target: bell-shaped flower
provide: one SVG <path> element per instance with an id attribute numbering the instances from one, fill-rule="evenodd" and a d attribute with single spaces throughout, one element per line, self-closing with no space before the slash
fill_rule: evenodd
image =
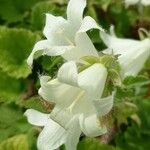
<path id="1" fill-rule="evenodd" d="M 107 132 L 107 129 L 105 125 L 101 125 L 99 118 L 105 115 L 112 109 L 113 105 L 113 94 L 105 98 L 101 98 L 104 88 L 107 76 L 107 70 L 103 65 L 99 64 L 95 64 L 88 68 L 78 74 L 77 67 L 73 61 L 71 61 L 64 64 L 60 69 L 58 73 L 58 79 L 50 80 L 50 77 L 46 76 L 42 76 L 40 79 L 41 84 L 41 88 L 39 89 L 39 93 L 43 98 L 49 102 L 55 103 L 54 109 L 50 115 L 40 113 L 34 110 L 29 110 L 24 114 L 27 116 L 30 123 L 35 125 L 44 126 L 44 128 L 40 135 L 38 139 L 38 148 L 41 150 L 52 150 L 57 148 L 63 144 L 65 144 L 67 150 L 75 150 L 80 137 L 81 131 L 87 136 L 91 137 L 95 137 L 103 134 Z"/>
<path id="2" fill-rule="evenodd" d="M 62 111 L 58 113 L 57 118 L 52 115 L 56 113 L 56 112 L 54 109 L 51 114 L 45 114 L 32 109 L 28 109 L 25 113 L 26 117 L 27 115 L 28 122 L 35 126 L 44 127 L 40 134 L 39 135 L 37 141 L 37 146 L 38 150 L 54 150 L 58 148 L 62 145 L 65 144 L 66 150 L 76 150 L 76 147 L 78 143 L 81 132 L 80 128 L 79 127 L 79 122 L 77 116 L 68 116 L 67 112 L 62 114 Z M 58 118 L 59 118 L 58 122 L 57 119 Z"/>
<path id="3" fill-rule="evenodd" d="M 102 133 L 102 129 L 97 122 L 95 115 L 100 109 L 101 113 L 100 116 L 107 114 L 111 109 L 113 105 L 113 95 L 110 96 L 103 99 L 102 98 L 102 94 L 104 89 L 107 76 L 107 70 L 103 65 L 99 64 L 95 64 L 88 68 L 78 74 L 77 69 L 77 67 L 74 62 L 71 61 L 66 63 L 59 69 L 58 75 L 58 79 L 50 80 L 50 78 L 46 76 L 41 77 L 41 87 L 39 90 L 39 95 L 40 95 L 47 101 L 56 103 L 56 106 L 61 104 L 62 109 L 66 109 L 73 115 L 82 114 L 82 118 L 81 115 L 79 120 L 81 129 L 87 136 L 97 136 Z M 90 127 L 90 125 L 86 123 L 84 123 L 90 119 L 94 119 L 92 123 L 93 127 Z M 102 109 L 104 105 L 107 108 L 103 109 Z M 96 130 L 94 133 L 94 129 Z M 106 105 L 105 104 L 106 101 Z"/>
<path id="4" fill-rule="evenodd" d="M 68 4 L 67 11 L 67 20 L 62 17 L 60 17 L 54 16 L 50 14 L 46 14 L 46 24 L 44 28 L 43 34 L 45 35 L 46 39 L 40 41 L 36 43 L 27 61 L 29 65 L 32 65 L 34 56 L 35 56 L 35 53 L 39 51 L 38 55 L 39 54 L 45 54 L 51 56 L 56 56 L 60 55 L 67 60 L 77 60 L 82 57 L 87 55 L 91 55 L 98 56 L 97 52 L 95 48 L 87 34 L 85 33 L 87 29 L 90 30 L 88 29 L 96 28 L 100 30 L 104 30 L 102 28 L 98 26 L 94 19 L 88 16 L 83 19 L 83 12 L 86 5 L 86 0 L 70 0 Z"/>
<path id="5" fill-rule="evenodd" d="M 146 6 L 150 5 L 150 0 L 125 0 L 126 7 L 129 7 L 130 5 L 141 4 L 145 6 Z"/>
<path id="6" fill-rule="evenodd" d="M 112 34 L 110 35 L 104 32 L 100 32 L 100 36 L 105 44 L 108 48 L 109 49 L 102 51 L 107 54 L 113 53 L 114 55 L 118 55 L 118 60 L 121 66 L 121 74 L 124 79 L 125 76 L 129 76 L 131 75 L 136 76 L 141 70 L 143 68 L 146 61 L 149 58 L 150 54 L 150 39 L 148 38 L 145 39 L 141 41 L 140 40 L 126 39 L 116 37 L 114 32 L 112 29 L 111 32 Z"/>

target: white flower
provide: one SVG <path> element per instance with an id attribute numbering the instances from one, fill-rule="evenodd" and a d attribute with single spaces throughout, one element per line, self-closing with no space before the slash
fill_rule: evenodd
<path id="1" fill-rule="evenodd" d="M 61 109 L 63 109 L 67 110 L 69 114 L 75 115 L 79 115 L 79 121 L 81 129 L 87 136 L 97 136 L 101 134 L 105 131 L 106 133 L 106 127 L 104 131 L 102 128 L 97 122 L 97 117 L 95 116 L 102 116 L 107 114 L 111 109 L 113 105 L 113 95 L 110 96 L 103 99 L 101 98 L 104 89 L 107 76 L 107 71 L 105 67 L 103 65 L 99 64 L 95 64 L 88 68 L 78 74 L 77 69 L 75 63 L 71 61 L 64 64 L 59 70 L 58 75 L 58 79 L 51 80 L 49 81 L 50 78 L 46 76 L 41 77 L 41 87 L 39 90 L 39 95 L 41 95 L 47 101 L 56 103 L 56 106 L 61 106 Z M 94 119 L 92 123 L 92 125 L 88 123 L 86 123 L 89 119 Z"/>
<path id="2" fill-rule="evenodd" d="M 138 4 L 138 3 L 143 5 L 146 6 L 150 5 L 150 0 L 125 0 L 126 7 L 129 7 L 127 6 Z"/>
<path id="3" fill-rule="evenodd" d="M 54 56 L 61 55 L 67 60 L 77 60 L 82 57 L 87 55 L 91 55 L 98 56 L 97 52 L 95 48 L 87 34 L 85 32 L 90 29 L 95 28 L 100 29 L 98 30 L 103 30 L 102 28 L 97 25 L 94 19 L 88 16 L 83 19 L 83 12 L 86 5 L 86 0 L 70 0 L 68 4 L 67 11 L 67 20 L 62 17 L 57 17 L 50 14 L 46 14 L 46 24 L 44 28 L 43 34 L 45 35 L 46 39 L 40 41 L 36 43 L 27 61 L 29 65 L 32 65 L 34 56 L 35 53 L 39 51 L 42 53 L 40 54 L 45 54 L 50 56 Z"/>
<path id="4" fill-rule="evenodd" d="M 53 120 L 53 113 L 55 110 L 50 114 L 45 114 L 32 109 L 28 109 L 25 113 L 26 117 L 27 115 L 28 122 L 34 125 L 44 127 L 42 131 L 39 135 L 37 142 L 37 148 L 40 150 L 54 150 L 58 148 L 63 144 L 65 144 L 66 149 L 69 150 L 76 150 L 77 143 L 78 143 L 81 132 L 80 128 L 79 127 L 79 122 L 77 117 L 76 116 L 70 117 L 66 114 L 62 114 L 58 113 L 60 119 L 58 124 L 57 121 L 57 120 Z M 64 121 L 65 119 L 65 123 L 60 123 L 60 121 Z M 56 117 L 54 118 L 56 119 Z"/>
<path id="5" fill-rule="evenodd" d="M 123 79 L 125 76 L 132 75 L 134 76 L 138 74 L 143 67 L 147 59 L 149 58 L 150 54 L 150 39 L 148 38 L 141 41 L 137 40 L 128 39 L 118 38 L 116 37 L 113 31 L 110 32 L 113 32 L 113 35 L 110 35 L 101 31 L 100 35 L 103 41 L 108 48 L 108 49 L 103 52 L 106 53 L 112 53 L 116 55 L 120 55 L 118 59 L 119 62 L 121 66 L 121 72 Z"/>
<path id="6" fill-rule="evenodd" d="M 102 126 L 98 118 L 105 115 L 112 109 L 113 103 L 113 93 L 110 97 L 102 98 L 101 99 L 104 88 L 107 76 L 107 70 L 103 65 L 99 64 L 95 64 L 88 68 L 78 74 L 77 72 L 77 68 L 74 62 L 71 61 L 64 64 L 61 68 L 58 73 L 58 79 L 50 80 L 50 77 L 46 76 L 42 76 L 40 79 L 41 84 L 41 88 L 39 89 L 39 93 L 43 98 L 49 102 L 53 102 L 56 104 L 53 110 L 50 115 L 42 114 L 33 110 L 29 110 L 24 114 L 27 116 L 30 123 L 35 125 L 44 126 L 44 128 L 40 135 L 38 139 L 38 148 L 41 150 L 52 150 L 58 148 L 60 145 L 65 144 L 67 150 L 75 150 L 81 133 L 81 131 L 86 135 L 90 137 L 94 137 L 106 133 L 107 129 L 106 126 Z M 66 82 L 61 84 L 61 81 Z"/>

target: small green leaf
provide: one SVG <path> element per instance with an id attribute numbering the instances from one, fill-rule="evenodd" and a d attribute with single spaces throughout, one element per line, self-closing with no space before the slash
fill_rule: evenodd
<path id="1" fill-rule="evenodd" d="M 92 65 L 92 64 L 99 63 L 99 58 L 94 56 L 85 56 L 80 59 L 82 60 Z"/>
<path id="2" fill-rule="evenodd" d="M 136 113 L 137 113 L 137 109 L 138 110 L 135 104 L 128 102 L 123 102 L 119 104 L 114 107 L 114 115 L 117 120 L 117 121 L 119 125 L 123 123 L 127 123 L 127 118 Z"/>
<path id="3" fill-rule="evenodd" d="M 118 56 L 110 55 L 105 55 L 104 53 L 104 55 L 100 57 L 100 63 L 102 63 L 107 69 L 108 67 L 108 71 L 109 69 L 113 69 L 116 70 L 119 74 L 120 70 L 120 65 L 118 61 Z"/>
<path id="4" fill-rule="evenodd" d="M 31 69 L 29 67 L 26 62 L 26 60 L 32 50 L 33 47 L 36 41 L 40 39 L 41 38 L 37 35 L 27 30 L 23 29 L 12 29 L 4 27 L 0 27 L 0 54 L 1 52 L 0 59 L 1 63 L 0 64 L 0 68 L 10 76 L 12 77 L 19 78 L 25 78 L 31 73 Z"/>
<path id="5" fill-rule="evenodd" d="M 131 88 L 132 87 L 136 87 L 146 85 L 150 83 L 150 81 L 146 76 L 140 75 L 139 76 L 133 77 L 134 76 L 129 76 L 124 79 L 123 84 L 129 88 L 130 87 Z"/>

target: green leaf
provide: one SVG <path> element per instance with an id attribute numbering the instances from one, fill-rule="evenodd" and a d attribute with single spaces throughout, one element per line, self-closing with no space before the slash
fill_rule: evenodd
<path id="1" fill-rule="evenodd" d="M 19 134 L 21 135 L 17 135 L 8 139 L 4 141 L 0 144 L 0 150 L 11 150 L 9 149 L 14 150 L 29 150 L 28 142 L 27 137 L 25 134 Z"/>
<path id="2" fill-rule="evenodd" d="M 21 91 L 22 93 L 24 81 L 15 79 L 15 78 L 10 77 L 5 73 L 0 71 L 0 101 L 6 102 L 10 101 L 8 102 L 15 101 L 18 97 L 19 94 L 20 96 Z"/>
<path id="3" fill-rule="evenodd" d="M 41 65 L 42 65 L 44 72 L 45 73 L 49 74 L 51 77 L 56 77 L 57 72 L 60 67 L 64 62 L 64 60 L 61 56 L 57 56 L 53 57 L 55 56 L 50 57 L 45 55 L 45 56 L 42 57 Z"/>
<path id="4" fill-rule="evenodd" d="M 139 110 L 138 113 L 138 114 L 141 119 L 141 127 L 142 131 L 140 132 L 147 134 L 149 134 L 150 136 L 150 118 L 149 120 L 150 112 L 150 98 L 145 98 L 141 99 L 138 99 L 136 102 L 137 105 Z"/>
<path id="5" fill-rule="evenodd" d="M 123 82 L 125 86 L 129 87 L 128 88 L 141 86 L 146 85 L 150 83 L 150 81 L 146 76 L 140 75 L 139 76 L 133 77 L 134 76 L 129 76 L 125 78 Z"/>
<path id="6" fill-rule="evenodd" d="M 63 16 L 65 13 L 65 7 L 62 5 L 61 7 L 60 3 L 53 1 L 47 1 L 45 2 L 40 2 L 35 5 L 32 10 L 31 18 L 31 22 L 33 29 L 40 30 L 42 30 L 44 26 L 45 22 L 45 18 L 46 18 L 45 14 L 48 13 L 55 15 Z"/>
<path id="7" fill-rule="evenodd" d="M 0 64 L 0 68 L 10 76 L 12 77 L 19 78 L 25 78 L 31 73 L 31 69 L 29 67 L 26 62 L 26 60 L 30 53 L 36 41 L 39 40 L 39 36 L 27 30 L 23 29 L 12 29 L 4 27 L 0 27 L 0 54 L 1 52 L 0 59 L 1 63 Z"/>
<path id="8" fill-rule="evenodd" d="M 150 114 L 150 99 L 148 98 L 140 98 L 136 100 L 136 103 L 138 107 L 138 111 L 137 114 L 139 115 L 140 119 L 140 125 L 135 122 L 131 121 L 133 122 L 130 121 L 130 125 L 126 126 L 127 129 L 123 132 L 120 131 L 117 136 L 115 140 L 116 141 L 116 145 L 120 147 L 125 150 L 127 149 L 130 150 L 144 150 L 149 149 L 150 145 L 149 141 L 150 139 L 150 122 L 149 118 Z"/>
<path id="9" fill-rule="evenodd" d="M 78 150 L 119 150 L 119 149 L 112 146 L 107 145 L 100 143 L 101 142 L 93 138 L 87 138 L 85 139 L 80 142 L 79 142 L 78 146 Z"/>
<path id="10" fill-rule="evenodd" d="M 36 2 L 41 1 L 39 0 L 0 0 L 0 17 L 4 20 L 9 23 L 21 21 L 25 18 L 31 8 Z"/>
<path id="11" fill-rule="evenodd" d="M 121 68 L 120 69 L 120 65 L 118 61 L 118 56 L 112 55 L 105 55 L 105 54 L 101 56 L 100 59 L 100 63 L 101 63 L 107 68 L 109 69 L 107 70 L 112 69 L 113 69 L 119 73 Z"/>
<path id="12" fill-rule="evenodd" d="M 116 145 L 124 150 L 145 150 L 149 149 L 150 145 L 149 140 L 150 140 L 150 136 L 145 134 L 143 134 L 141 133 L 142 129 L 141 127 L 134 123 L 132 123 L 132 126 L 128 127 L 126 131 L 123 133 L 124 132 L 120 132 L 116 138 Z"/>
<path id="13" fill-rule="evenodd" d="M 0 137 L 0 142 L 16 134 L 27 133 L 31 128 L 32 130 L 32 126 L 26 121 L 25 115 L 24 117 L 22 110 L 17 106 L 13 103 L 9 104 L 0 104 L 0 134 L 1 132 Z"/>
<path id="14" fill-rule="evenodd" d="M 4 105 L 0 105 L 0 114 L 1 114 L 0 118 L 0 122 L 4 123 L 3 124 L 3 125 L 1 123 L 2 127 L 4 125 L 4 124 L 9 125 L 20 119 L 22 116 L 19 112 L 18 114 L 18 112 L 15 108 L 15 106 L 11 104 L 10 106 L 10 104 L 8 105 L 2 104 Z"/>
<path id="15" fill-rule="evenodd" d="M 117 122 L 119 125 L 123 123 L 127 123 L 127 118 L 130 117 L 131 117 L 131 115 L 135 114 L 137 112 L 137 108 L 135 104 L 128 102 L 124 102 L 122 103 L 121 103 L 115 106 L 114 109 L 114 116 L 117 120 Z"/>
<path id="16" fill-rule="evenodd" d="M 117 103 L 119 100 L 121 103 L 124 99 L 128 99 L 134 97 L 135 95 L 135 93 L 133 89 L 125 88 L 121 87 L 117 87 L 116 98 Z"/>

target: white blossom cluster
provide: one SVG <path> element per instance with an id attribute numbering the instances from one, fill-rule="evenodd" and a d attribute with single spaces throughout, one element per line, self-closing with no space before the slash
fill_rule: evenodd
<path id="1" fill-rule="evenodd" d="M 108 69 L 101 60 L 89 65 L 81 58 L 88 57 L 101 58 L 101 56 L 96 49 L 86 32 L 92 29 L 97 29 L 100 33 L 100 37 L 108 48 L 102 51 L 103 55 L 111 55 L 113 50 L 113 55 L 118 56 L 117 62 L 119 63 L 121 68 L 120 75 L 122 79 L 129 75 L 137 75 L 150 55 L 150 39 L 148 38 L 141 41 L 129 39 L 121 39 L 116 36 L 112 27 L 109 34 L 98 25 L 94 19 L 89 16 L 83 17 L 83 12 L 86 5 L 86 0 L 70 0 L 67 9 L 67 20 L 59 16 L 54 16 L 51 14 L 46 14 L 46 24 L 43 33 L 46 39 L 38 42 L 35 45 L 32 52 L 28 58 L 27 62 L 31 66 L 34 58 L 37 52 L 41 52 L 40 55 L 56 56 L 60 55 L 64 58 L 65 62 L 58 71 L 57 78 L 52 79 L 48 76 L 41 76 L 40 79 L 41 88 L 39 90 L 39 94 L 45 101 L 55 103 L 55 107 L 50 114 L 45 114 L 32 109 L 27 110 L 25 113 L 29 122 L 34 125 L 44 127 L 38 138 L 37 144 L 38 150 L 55 150 L 64 144 L 67 150 L 76 150 L 80 135 L 82 133 L 89 137 L 96 137 L 106 133 L 107 131 L 107 125 L 101 123 L 100 118 L 108 114 L 112 110 L 115 94 L 114 90 L 108 96 L 103 96 L 103 94 L 108 76 Z M 78 64 L 82 64 L 88 67 L 79 71 Z"/>

